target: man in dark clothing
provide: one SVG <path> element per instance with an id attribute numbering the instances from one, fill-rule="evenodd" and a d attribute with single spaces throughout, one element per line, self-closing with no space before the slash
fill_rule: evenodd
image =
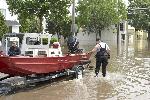
<path id="1" fill-rule="evenodd" d="M 104 78 L 106 75 L 106 67 L 108 63 L 108 60 L 110 51 L 109 46 L 105 43 L 100 41 L 100 39 L 96 39 L 96 46 L 91 50 L 93 51 L 89 51 L 92 53 L 96 51 L 96 64 L 95 73 L 97 77 L 100 69 L 101 64 L 102 66 L 102 74 Z"/>
<path id="2" fill-rule="evenodd" d="M 12 45 L 9 50 L 8 53 L 9 56 L 14 56 L 22 54 L 21 53 L 19 46 L 18 48 L 15 42 L 13 42 Z"/>
<path id="3" fill-rule="evenodd" d="M 77 38 L 78 37 L 71 36 L 68 38 L 67 45 L 70 53 L 74 54 L 75 53 L 79 53 L 80 49 L 79 51 L 79 42 Z"/>

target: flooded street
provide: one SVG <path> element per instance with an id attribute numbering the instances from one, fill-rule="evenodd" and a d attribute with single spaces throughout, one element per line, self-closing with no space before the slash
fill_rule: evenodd
<path id="1" fill-rule="evenodd" d="M 38 87 L 34 87 L 33 89 L 26 90 L 22 90 L 16 93 L 8 95 L 4 95 L 0 97 L 0 100 L 149 100 L 150 98 L 150 47 L 150 43 L 149 43 L 145 40 L 138 40 L 133 43 L 130 43 L 128 47 L 128 52 L 124 50 L 118 58 L 117 55 L 117 51 L 116 47 L 111 47 L 110 45 L 111 51 L 111 58 L 108 65 L 107 70 L 107 75 L 104 79 L 102 76 L 100 71 L 100 73 L 98 77 L 94 77 L 94 71 L 95 61 L 94 54 L 91 58 L 92 62 L 90 65 L 90 67 L 85 70 L 84 74 L 82 79 L 64 80 L 51 83 Z M 86 51 L 91 50 L 93 46 L 83 46 L 85 50 Z"/>

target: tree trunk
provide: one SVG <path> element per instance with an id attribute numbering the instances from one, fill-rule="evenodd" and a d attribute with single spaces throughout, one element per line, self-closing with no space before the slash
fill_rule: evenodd
<path id="1" fill-rule="evenodd" d="M 101 30 L 99 28 L 99 32 L 98 33 L 101 40 Z"/>
<path id="2" fill-rule="evenodd" d="M 39 32 L 41 32 L 42 34 L 43 30 L 42 22 L 43 20 L 43 16 L 39 16 L 39 22 L 40 20 L 39 24 L 40 24 L 39 28 Z"/>
<path id="3" fill-rule="evenodd" d="M 117 55 L 119 56 L 121 53 L 121 40 L 120 27 L 120 21 L 117 26 Z"/>
<path id="4" fill-rule="evenodd" d="M 58 42 L 60 39 L 60 35 L 58 30 L 56 34 L 57 34 Z"/>

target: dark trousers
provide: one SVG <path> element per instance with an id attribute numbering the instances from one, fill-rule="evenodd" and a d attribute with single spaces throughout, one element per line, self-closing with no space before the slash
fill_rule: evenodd
<path id="1" fill-rule="evenodd" d="M 108 63 L 108 58 L 106 57 L 102 57 L 104 58 L 96 58 L 96 63 L 95 74 L 98 75 L 100 68 L 101 65 L 102 67 L 102 74 L 104 78 L 106 75 L 106 67 Z"/>

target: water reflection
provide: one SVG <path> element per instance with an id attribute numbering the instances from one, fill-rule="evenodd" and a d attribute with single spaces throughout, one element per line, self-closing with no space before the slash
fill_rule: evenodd
<path id="1" fill-rule="evenodd" d="M 84 75 L 83 79 L 76 79 L 67 81 L 55 82 L 42 87 L 38 87 L 34 89 L 30 89 L 29 91 L 25 91 L 6 96 L 0 97 L 1 100 L 50 100 L 148 100 L 150 99 L 149 95 L 150 95 L 150 64 L 150 51 L 149 53 L 150 48 L 149 43 L 146 41 L 135 41 L 135 43 L 130 43 L 128 49 L 128 53 L 122 47 L 122 55 L 119 57 L 117 57 L 117 51 L 115 46 L 110 46 L 111 50 L 111 58 L 109 61 L 108 70 L 106 78 L 103 78 L 99 73 L 99 77 L 95 78 L 94 75 L 94 68 L 90 70 L 87 68 Z M 86 51 L 90 50 L 94 47 L 92 46 L 82 46 L 85 50 Z M 93 62 L 89 65 L 94 67 L 95 66 L 95 61 L 94 54 L 91 59 L 92 61 Z M 126 52 L 128 57 L 126 57 Z"/>
<path id="2" fill-rule="evenodd" d="M 150 40 L 149 42 L 146 40 L 138 40 L 136 41 L 135 42 L 135 47 L 134 51 L 135 51 L 134 55 L 137 57 L 145 57 L 150 58 L 150 51 L 149 53 L 150 47 Z"/>

